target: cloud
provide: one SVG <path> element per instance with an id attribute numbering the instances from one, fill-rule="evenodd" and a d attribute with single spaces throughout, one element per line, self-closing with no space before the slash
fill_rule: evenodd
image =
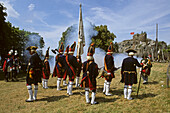
<path id="1" fill-rule="evenodd" d="M 2 1 L 2 2 L 7 9 L 7 16 L 8 14 L 7 19 L 8 21 L 8 18 L 13 17 L 13 18 L 17 18 L 21 15 L 13 8 L 13 5 L 8 2 L 10 1 Z"/>
<path id="2" fill-rule="evenodd" d="M 26 20 L 26 22 L 31 23 L 33 23 L 33 20 Z"/>
<path id="3" fill-rule="evenodd" d="M 50 31 L 34 31 L 37 32 L 43 37 L 45 42 L 45 46 L 43 50 L 43 52 L 45 52 L 47 47 L 49 47 L 50 45 L 51 49 L 58 48 L 59 42 L 60 38 L 61 40 L 62 33 L 69 27 L 67 26 L 51 26 L 53 29 Z M 52 29 L 50 28 L 48 27 L 48 29 Z M 50 54 L 52 54 L 51 51 Z"/>
<path id="4" fill-rule="evenodd" d="M 29 11 L 31 11 L 35 8 L 35 4 L 30 4 L 28 7 Z"/>
<path id="5" fill-rule="evenodd" d="M 136 33 L 140 33 L 142 31 L 146 31 L 147 33 L 151 33 L 147 36 L 154 36 L 155 30 L 155 24 L 157 23 L 159 24 L 160 22 L 160 31 L 161 33 L 161 29 L 164 28 L 165 25 L 161 25 L 165 23 L 167 27 L 168 26 L 170 22 L 168 21 L 162 21 L 165 17 L 168 18 L 169 18 L 170 12 L 170 8 L 168 8 L 168 4 L 167 2 L 155 1 L 154 2 L 152 1 L 153 0 L 149 1 L 144 0 L 140 1 L 133 0 L 122 6 L 119 10 L 112 8 L 111 8 L 104 6 L 100 6 L 91 8 L 89 12 L 88 17 L 86 17 L 86 19 L 98 25 L 105 24 L 107 25 L 110 31 L 115 33 L 118 38 L 116 40 L 122 41 L 124 39 L 131 38 L 130 34 L 129 33 L 133 31 Z M 155 38 L 153 37 L 152 37 L 153 39 Z M 90 17 L 89 15 L 90 13 Z"/>
<path id="6" fill-rule="evenodd" d="M 44 12 L 40 11 L 37 11 L 33 13 L 34 20 L 35 19 L 36 19 L 43 24 L 48 26 L 48 24 L 45 20 L 44 22 L 44 18 L 48 16 L 48 14 Z"/>
<path id="7" fill-rule="evenodd" d="M 79 5 L 81 2 L 81 0 L 65 0 L 65 2 L 75 5 Z"/>
<path id="8" fill-rule="evenodd" d="M 73 15 L 70 13 L 66 11 L 60 11 L 58 12 L 70 18 L 73 18 Z"/>

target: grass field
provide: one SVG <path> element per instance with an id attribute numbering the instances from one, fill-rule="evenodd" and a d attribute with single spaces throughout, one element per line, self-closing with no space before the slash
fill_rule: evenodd
<path id="1" fill-rule="evenodd" d="M 73 95 L 69 97 L 66 93 L 66 87 L 61 87 L 64 89 L 61 91 L 56 91 L 56 82 L 57 78 L 49 78 L 49 89 L 43 89 L 40 84 L 39 87 L 37 98 L 39 100 L 32 103 L 27 103 L 24 101 L 28 98 L 28 94 L 26 86 L 25 78 L 25 74 L 21 73 L 19 76 L 19 82 L 5 82 L 3 79 L 3 74 L 4 73 L 0 72 L 0 113 L 51 113 L 72 112 L 74 113 L 79 112 L 103 113 L 107 113 L 114 112 L 112 113 L 121 112 L 126 112 L 126 113 L 130 112 L 137 113 L 135 112 L 148 113 L 166 113 L 170 112 L 170 89 L 166 87 L 166 72 L 168 63 L 153 63 L 153 67 L 149 79 L 149 84 L 145 85 L 141 84 L 138 98 L 136 97 L 137 85 L 133 85 L 133 89 L 132 96 L 135 100 L 125 100 L 123 97 L 123 84 L 119 82 L 120 80 L 120 70 L 115 73 L 116 77 L 112 80 L 111 85 L 111 92 L 114 96 L 106 96 L 102 93 L 104 78 L 97 79 L 97 89 L 96 100 L 100 103 L 96 105 L 85 104 L 85 96 L 80 94 L 80 92 L 84 93 L 84 90 L 73 87 Z M 138 77 L 139 79 L 139 74 Z"/>

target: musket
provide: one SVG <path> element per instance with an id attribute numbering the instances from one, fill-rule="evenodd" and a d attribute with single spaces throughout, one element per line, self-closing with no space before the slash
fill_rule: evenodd
<path id="1" fill-rule="evenodd" d="M 139 84 L 138 85 L 137 96 L 138 98 L 138 95 L 140 87 L 141 78 L 141 74 L 140 75 Z M 141 72 L 141 68 L 140 71 Z"/>
<path id="2" fill-rule="evenodd" d="M 105 67 L 103 66 L 97 69 L 100 70 Z"/>
<path id="3" fill-rule="evenodd" d="M 100 77 L 98 77 L 98 79 L 102 77 L 107 77 L 107 71 L 105 70 L 101 70 L 103 71 Z M 112 72 L 118 71 L 117 70 L 121 68 L 119 67 L 117 68 Z M 104 66 L 103 65 L 103 67 L 104 67 Z M 102 68 L 102 67 L 101 66 L 101 68 Z"/>
<path id="4" fill-rule="evenodd" d="M 87 71 L 87 75 L 85 76 L 89 77 L 89 71 Z M 80 91 L 79 92 L 81 95 L 85 95 Z M 78 89 L 80 90 L 82 87 L 79 86 Z"/>
<path id="5" fill-rule="evenodd" d="M 49 52 L 50 46 L 48 47 L 46 52 L 48 52 Z M 43 62 L 45 59 L 44 57 L 44 59 Z M 48 53 L 48 54 L 49 54 L 50 53 Z"/>
<path id="6" fill-rule="evenodd" d="M 58 49 L 53 49 L 51 50 L 55 55 L 57 50 L 58 54 L 59 53 Z"/>

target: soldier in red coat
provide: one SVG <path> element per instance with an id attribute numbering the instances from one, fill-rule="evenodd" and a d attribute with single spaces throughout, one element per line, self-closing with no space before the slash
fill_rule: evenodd
<path id="1" fill-rule="evenodd" d="M 70 46 L 68 55 L 65 57 L 66 63 L 68 68 L 67 71 L 67 75 L 69 75 L 69 84 L 67 86 L 67 93 L 68 95 L 72 95 L 74 93 L 72 93 L 74 78 L 75 80 L 76 73 L 78 69 L 79 65 L 77 61 L 77 58 L 74 56 L 73 55 L 75 50 L 76 42 L 75 42 Z"/>
<path id="2" fill-rule="evenodd" d="M 98 66 L 94 61 L 93 55 L 95 51 L 94 44 L 91 44 L 89 48 L 88 47 L 87 59 L 88 60 L 83 63 L 83 75 L 80 86 L 85 88 L 85 93 L 86 103 L 90 103 L 93 105 L 93 104 L 97 104 L 99 103 L 95 101 L 96 89 L 96 78 L 98 75 Z M 91 98 L 91 102 L 90 102 L 89 95 L 89 88 L 92 92 Z"/>
<path id="3" fill-rule="evenodd" d="M 59 77 L 57 79 L 57 89 L 58 91 L 63 90 L 60 88 L 61 80 L 63 77 L 64 73 L 64 69 L 63 69 L 65 65 L 64 64 L 64 59 L 65 61 L 63 53 L 64 49 L 64 46 L 62 42 L 59 48 L 58 53 L 56 57 L 56 61 L 53 73 L 53 77 L 57 77 L 55 76 Z"/>
<path id="4" fill-rule="evenodd" d="M 12 58 L 13 63 L 11 64 L 13 64 L 12 71 L 12 80 L 14 80 L 18 81 L 17 76 L 18 71 L 17 73 L 18 69 L 18 65 L 19 63 L 17 58 L 18 54 L 17 50 L 15 50 L 15 52 L 13 56 L 12 55 L 13 60 Z"/>
<path id="5" fill-rule="evenodd" d="M 79 66 L 76 74 L 76 78 L 75 87 L 79 87 L 79 80 L 82 67 L 82 63 L 81 56 L 76 56 L 77 60 L 77 61 L 79 64 Z"/>
<path id="6" fill-rule="evenodd" d="M 110 96 L 113 94 L 109 93 L 110 85 L 113 77 L 114 78 L 115 78 L 114 71 L 118 68 L 115 68 L 114 61 L 114 59 L 112 55 L 113 53 L 113 43 L 111 42 L 109 47 L 108 48 L 107 53 L 104 59 L 104 63 L 105 67 L 104 70 L 107 71 L 107 75 L 105 76 L 105 80 L 104 85 L 103 92 L 106 96 Z"/>
<path id="7" fill-rule="evenodd" d="M 141 72 L 141 76 L 143 80 L 143 84 L 147 84 L 148 82 L 148 77 L 150 74 L 152 65 L 150 60 L 147 56 L 147 53 L 145 53 L 142 57 L 143 59 L 141 61 L 142 68 Z"/>
<path id="8" fill-rule="evenodd" d="M 42 72 L 43 74 L 43 82 L 42 80 L 43 87 L 44 89 L 48 89 L 48 81 L 50 74 L 50 67 L 48 59 L 49 59 L 49 47 L 46 52 L 45 58 L 43 64 Z"/>
<path id="9" fill-rule="evenodd" d="M 38 83 L 41 83 L 42 82 L 41 78 L 42 80 L 42 62 L 39 56 L 36 51 L 36 49 L 39 47 L 33 46 L 29 46 L 31 47 L 27 47 L 26 50 L 28 50 L 31 56 L 29 60 L 28 66 L 27 69 L 27 74 L 26 79 L 27 87 L 29 95 L 29 98 L 25 101 L 28 102 L 32 102 L 36 100 L 37 98 L 38 87 Z M 34 96 L 33 93 L 32 88 L 32 84 L 34 84 Z"/>
<path id="10" fill-rule="evenodd" d="M 66 82 L 67 76 L 67 68 L 65 66 L 64 70 L 63 81 L 63 86 L 67 86 Z M 66 48 L 66 49 L 64 53 L 64 60 L 66 58 L 69 52 L 69 44 Z M 66 65 L 66 62 L 65 63 Z"/>
<path id="11" fill-rule="evenodd" d="M 10 76 L 11 70 L 12 72 L 12 68 L 10 68 L 11 60 L 12 51 L 10 50 L 8 53 L 8 55 L 4 62 L 3 67 L 3 71 L 5 75 L 5 81 L 8 82 Z"/>

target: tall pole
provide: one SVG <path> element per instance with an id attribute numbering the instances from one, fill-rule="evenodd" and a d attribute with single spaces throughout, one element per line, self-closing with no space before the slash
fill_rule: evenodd
<path id="1" fill-rule="evenodd" d="M 77 56 L 80 56 L 84 53 L 83 48 L 85 45 L 84 31 L 83 26 L 82 12 L 82 6 L 80 3 L 80 7 L 79 20 L 79 25 L 78 38 L 77 52 Z"/>
<path id="2" fill-rule="evenodd" d="M 157 55 L 155 55 L 157 59 L 158 57 L 158 24 L 156 24 L 156 45 L 155 54 Z"/>

